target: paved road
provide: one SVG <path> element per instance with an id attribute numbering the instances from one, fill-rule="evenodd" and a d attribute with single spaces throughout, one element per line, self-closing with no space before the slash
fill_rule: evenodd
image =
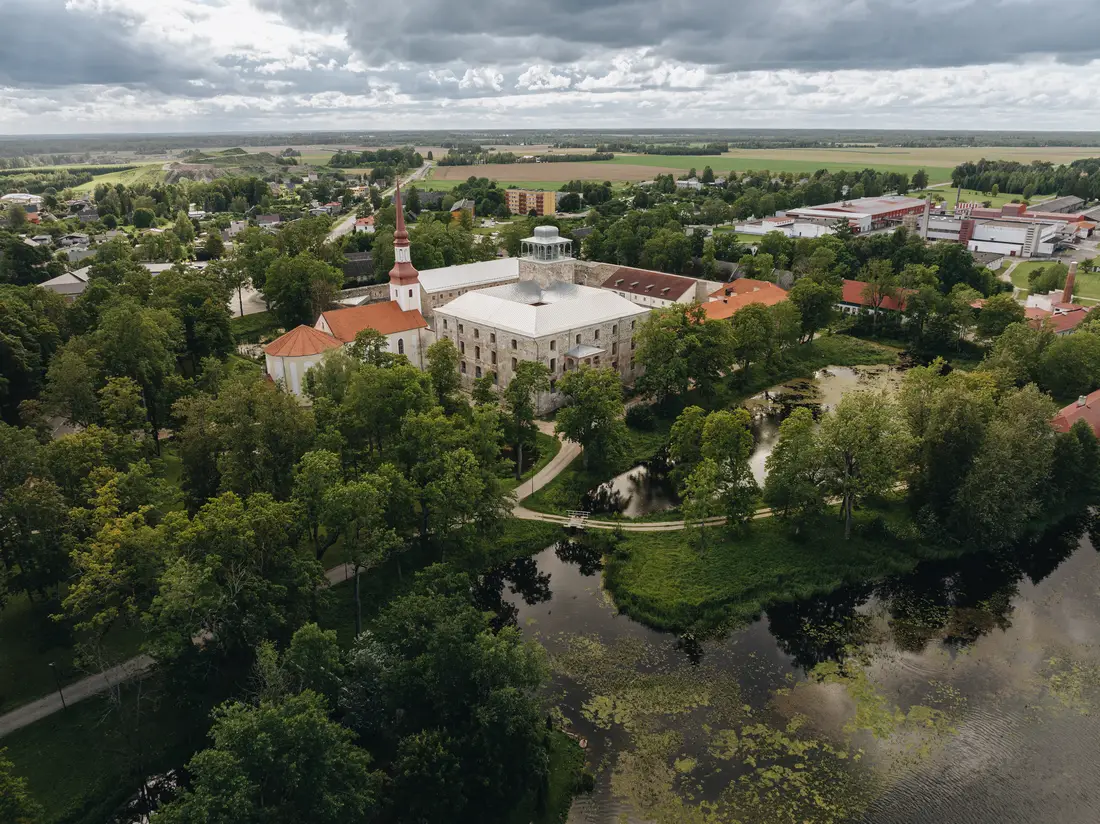
<path id="1" fill-rule="evenodd" d="M 332 230 L 328 236 L 327 241 L 331 242 L 352 231 L 356 218 L 355 212 L 353 211 L 338 223 Z M 432 162 L 426 161 L 422 166 L 407 177 L 403 182 L 404 185 L 423 178 L 432 167 Z M 394 192 L 394 186 L 381 193 L 383 197 L 390 195 Z"/>

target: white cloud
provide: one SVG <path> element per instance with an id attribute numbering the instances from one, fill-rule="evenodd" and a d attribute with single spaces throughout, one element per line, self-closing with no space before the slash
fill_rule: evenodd
<path id="1" fill-rule="evenodd" d="M 467 69 L 458 84 L 460 89 L 471 89 L 492 90 L 497 92 L 502 91 L 503 75 L 494 69 L 486 67 L 475 69 Z"/>
<path id="2" fill-rule="evenodd" d="M 531 65 L 517 79 L 515 88 L 537 91 L 568 88 L 573 81 L 569 76 L 555 73 L 550 67 L 539 65 Z"/>

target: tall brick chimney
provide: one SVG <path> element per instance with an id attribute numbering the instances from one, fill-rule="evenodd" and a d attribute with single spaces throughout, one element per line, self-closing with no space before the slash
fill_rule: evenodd
<path id="1" fill-rule="evenodd" d="M 1069 270 L 1065 286 L 1062 297 L 1062 303 L 1072 303 L 1076 274 L 1078 265 L 1077 261 L 1072 261 L 1069 266 Z"/>

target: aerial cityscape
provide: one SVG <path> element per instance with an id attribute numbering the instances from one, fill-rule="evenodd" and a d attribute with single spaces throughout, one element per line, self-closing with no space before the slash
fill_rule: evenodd
<path id="1" fill-rule="evenodd" d="M 1096 824 L 1100 817 L 1100 125 L 1094 3 L 1058 8 L 1043 0 L 728 3 L 613 0 L 543 9 L 492 0 L 373 8 L 343 0 L 4 0 L 0 54 L 0 824 Z"/>

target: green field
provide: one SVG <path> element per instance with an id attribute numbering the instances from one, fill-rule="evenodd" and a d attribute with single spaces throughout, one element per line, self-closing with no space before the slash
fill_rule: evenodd
<path id="1" fill-rule="evenodd" d="M 695 167 L 700 174 L 703 168 L 709 165 L 716 174 L 725 171 L 758 171 L 785 172 L 811 174 L 821 169 L 832 171 L 860 171 L 872 167 L 882 172 L 893 172 L 911 175 L 919 168 L 924 168 L 931 183 L 950 181 L 953 167 L 922 166 L 886 162 L 858 163 L 842 160 L 765 157 L 720 155 L 716 156 L 675 156 L 619 154 L 611 161 L 605 161 L 609 165 L 624 165 L 660 167 L 687 170 Z M 591 165 L 604 165 L 602 161 Z"/>
<path id="2" fill-rule="evenodd" d="M 494 178 L 498 188 L 518 188 L 536 190 L 559 190 L 567 181 L 522 181 L 502 180 Z M 412 184 L 420 191 L 450 191 L 466 182 L 465 180 L 439 180 L 430 177 Z"/>
<path id="3" fill-rule="evenodd" d="M 1022 195 L 1018 194 L 1004 193 L 994 196 L 968 189 L 961 189 L 961 203 L 983 203 L 987 201 L 991 202 L 991 208 L 998 208 L 1009 203 L 1022 200 Z M 948 186 L 946 187 L 939 187 L 918 192 L 911 192 L 909 196 L 922 198 L 926 196 L 938 194 L 945 198 L 945 205 L 949 208 L 954 208 L 959 190 Z M 1043 201 L 1052 199 L 1053 195 L 1041 195 L 1033 198 L 1029 202 L 1033 208 L 1039 208 Z"/>
<path id="4" fill-rule="evenodd" d="M 163 181 L 166 177 L 163 168 L 163 164 L 158 162 L 153 164 L 146 164 L 133 169 L 119 172 L 113 172 L 97 176 L 91 181 L 74 188 L 75 192 L 91 193 L 96 186 L 102 183 L 111 184 L 121 183 L 130 186 L 140 183 L 155 183 Z"/>
<path id="5" fill-rule="evenodd" d="M 1100 273 L 1095 273 L 1079 271 L 1075 283 L 1074 297 L 1088 302 L 1100 301 Z M 1011 274 L 1011 279 L 1014 286 L 1025 291 L 1029 289 L 1028 276 L 1037 269 L 1052 265 L 1055 261 L 1032 261 L 1018 264 Z"/>
<path id="6" fill-rule="evenodd" d="M 845 584 L 859 583 L 911 570 L 921 559 L 947 556 L 947 552 L 912 539 L 888 538 L 891 531 L 901 534 L 912 532 L 912 523 L 903 503 L 860 512 L 851 540 L 843 538 L 843 526 L 834 507 L 811 528 L 796 536 L 789 526 L 772 517 L 752 522 L 742 534 L 721 526 L 707 528 L 702 545 L 696 532 L 630 533 L 610 557 L 605 568 L 605 584 L 620 610 L 648 625 L 664 630 L 704 633 L 753 620 L 769 603 L 798 600 L 829 592 Z"/>

